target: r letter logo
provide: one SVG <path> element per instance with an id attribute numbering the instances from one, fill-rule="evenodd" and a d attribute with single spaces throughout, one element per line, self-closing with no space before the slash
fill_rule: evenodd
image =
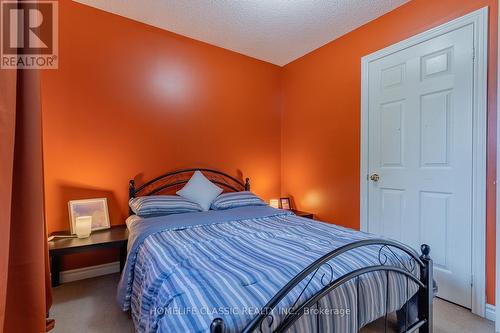
<path id="1" fill-rule="evenodd" d="M 1 21 L 0 50 L 0 69 L 58 69 L 58 1 L 10 1 L 6 0 L 1 3 L 0 14 Z"/>

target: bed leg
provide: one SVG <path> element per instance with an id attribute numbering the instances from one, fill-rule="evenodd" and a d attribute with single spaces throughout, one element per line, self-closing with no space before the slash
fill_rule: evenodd
<path id="1" fill-rule="evenodd" d="M 422 333 L 432 333 L 433 331 L 433 264 L 432 260 L 429 255 L 430 251 L 430 246 L 425 244 L 421 245 L 421 250 L 422 254 L 420 258 L 425 263 L 425 267 L 421 269 L 421 276 L 420 278 L 426 287 L 427 288 L 420 288 L 419 293 L 419 301 L 418 308 L 419 320 L 426 320 L 425 324 L 421 325 L 419 332 Z"/>
<path id="2" fill-rule="evenodd" d="M 224 323 L 223 319 L 219 318 L 215 318 L 212 322 L 210 328 L 210 333 L 224 333 Z"/>

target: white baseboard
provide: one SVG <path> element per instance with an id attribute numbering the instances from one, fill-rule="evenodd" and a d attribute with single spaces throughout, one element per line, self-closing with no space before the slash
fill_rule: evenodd
<path id="1" fill-rule="evenodd" d="M 492 321 L 496 321 L 496 310 L 495 305 L 487 304 L 486 303 L 485 314 L 485 318 Z"/>
<path id="2" fill-rule="evenodd" d="M 81 268 L 63 271 L 60 272 L 60 283 L 64 283 L 86 279 L 109 274 L 117 273 L 120 271 L 119 267 L 120 265 L 118 261 L 114 262 Z"/>

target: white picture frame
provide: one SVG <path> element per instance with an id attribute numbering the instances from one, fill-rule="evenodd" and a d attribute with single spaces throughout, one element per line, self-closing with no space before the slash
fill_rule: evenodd
<path id="1" fill-rule="evenodd" d="M 110 224 L 108 208 L 107 203 L 107 198 L 96 198 L 94 199 L 72 200 L 68 202 L 69 217 L 70 223 L 70 228 L 71 234 L 76 234 L 75 222 L 76 224 L 76 218 L 80 216 L 92 216 L 92 224 L 91 231 L 106 229 L 110 228 Z"/>

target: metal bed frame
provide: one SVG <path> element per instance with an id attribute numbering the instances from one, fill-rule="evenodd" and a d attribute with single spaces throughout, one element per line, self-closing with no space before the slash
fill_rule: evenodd
<path id="1" fill-rule="evenodd" d="M 359 277 L 372 272 L 386 272 L 386 311 L 384 319 L 385 333 L 388 328 L 388 319 L 387 306 L 389 297 L 388 278 L 390 272 L 406 276 L 406 299 L 409 300 L 408 283 L 411 279 L 418 287 L 418 317 L 416 322 L 408 324 L 408 317 L 409 305 L 405 310 L 405 323 L 403 332 L 412 332 L 418 329 L 420 333 L 433 333 L 433 262 L 429 255 L 430 247 L 425 244 L 421 245 L 421 252 L 420 256 L 411 248 L 399 242 L 383 239 L 368 239 L 347 244 L 326 254 L 308 266 L 285 285 L 261 310 L 257 316 L 252 319 L 242 331 L 243 333 L 271 331 L 276 332 L 284 332 L 291 328 L 298 319 L 310 308 L 320 309 L 319 301 L 329 293 L 346 283 L 354 280 L 359 292 Z M 226 191 L 235 191 L 250 190 L 250 181 L 247 177 L 244 182 L 225 173 L 216 170 L 204 168 L 191 168 L 170 172 L 157 177 L 136 188 L 134 179 L 129 181 L 129 198 L 158 194 L 176 189 L 187 183 L 193 173 L 198 170 L 203 172 L 205 176 L 215 183 L 222 186 Z M 357 269 L 343 275 L 336 277 L 334 273 L 334 260 L 343 253 L 368 246 L 378 246 L 378 264 Z M 305 287 L 301 291 L 292 306 L 288 309 L 282 322 L 272 329 L 274 319 L 272 312 L 285 297 L 301 283 L 305 283 Z M 301 297 L 307 289 L 313 279 L 320 279 L 322 288 L 307 300 L 299 303 Z M 225 327 L 223 318 L 217 318 L 212 321 L 210 329 L 211 333 L 225 333 Z M 406 264 L 396 255 L 397 250 L 409 255 L 410 260 Z M 321 268 L 326 269 L 327 273 L 318 274 Z M 319 326 L 319 311 L 316 311 L 316 319 Z M 399 265 L 390 264 L 390 261 L 397 261 Z M 359 315 L 359 302 L 357 302 L 358 310 Z"/>
<path id="2" fill-rule="evenodd" d="M 163 193 L 164 192 L 171 192 L 179 189 L 188 182 L 190 178 L 195 171 L 200 171 L 214 183 L 222 186 L 227 191 L 232 191 L 236 192 L 241 191 L 250 191 L 250 179 L 248 178 L 243 182 L 234 177 L 220 171 L 206 168 L 191 168 L 189 169 L 183 169 L 169 172 L 154 178 L 138 187 L 136 187 L 134 178 L 129 181 L 129 200 L 138 196 L 146 196 Z M 129 214 L 133 213 L 129 207 Z"/>

